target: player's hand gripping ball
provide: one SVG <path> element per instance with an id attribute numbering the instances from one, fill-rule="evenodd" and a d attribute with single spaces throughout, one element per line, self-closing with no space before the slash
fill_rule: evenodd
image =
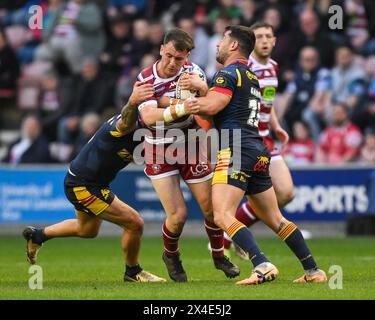
<path id="1" fill-rule="evenodd" d="M 176 87 L 176 98 L 178 99 L 182 99 L 184 100 L 190 97 L 194 97 L 199 96 L 199 92 L 198 90 L 190 89 L 183 89 L 182 83 L 184 79 L 193 76 L 191 75 L 196 76 L 198 75 L 197 79 L 200 79 L 197 81 L 205 81 L 204 76 L 202 76 L 198 73 L 195 72 L 191 73 L 186 72 L 182 73 L 178 80 Z"/>

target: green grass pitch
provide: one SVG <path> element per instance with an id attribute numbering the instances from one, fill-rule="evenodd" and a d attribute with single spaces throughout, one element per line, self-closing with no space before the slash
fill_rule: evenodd
<path id="1" fill-rule="evenodd" d="M 375 238 L 312 239 L 308 243 L 320 266 L 328 273 L 329 267 L 333 265 L 341 265 L 343 272 L 343 289 L 330 289 L 329 284 L 293 284 L 292 280 L 302 274 L 301 266 L 286 246 L 279 239 L 259 239 L 258 243 L 274 264 L 278 266 L 280 273 L 279 278 L 273 282 L 257 286 L 236 286 L 233 280 L 226 279 L 222 272 L 214 269 L 205 238 L 182 238 L 181 243 L 182 259 L 190 282 L 180 284 L 169 281 L 164 284 L 122 283 L 123 267 L 120 238 L 75 239 L 57 239 L 47 242 L 40 251 L 38 263 L 43 269 L 43 290 L 30 290 L 28 284 L 29 275 L 25 254 L 25 241 L 20 237 L 0 237 L 0 299 L 126 299 L 133 300 L 142 299 L 146 300 L 153 299 L 206 299 L 210 300 L 229 299 L 375 299 Z M 141 265 L 147 270 L 167 278 L 167 272 L 161 259 L 162 245 L 161 238 L 144 238 L 141 251 Z M 241 267 L 240 279 L 247 277 L 250 271 L 250 264 L 234 256 L 233 261 Z"/>

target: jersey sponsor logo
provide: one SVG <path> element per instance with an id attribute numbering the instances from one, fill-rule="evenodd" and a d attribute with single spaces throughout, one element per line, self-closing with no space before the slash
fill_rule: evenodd
<path id="1" fill-rule="evenodd" d="M 266 100 L 273 100 L 276 94 L 276 89 L 277 88 L 273 87 L 267 86 L 269 87 L 264 87 L 263 90 L 263 98 Z"/>
<path id="2" fill-rule="evenodd" d="M 163 87 L 160 87 L 156 89 L 155 88 L 155 93 L 158 93 L 163 91 L 164 89 L 165 91 L 165 86 L 161 86 Z"/>
<path id="3" fill-rule="evenodd" d="M 231 174 L 230 178 L 234 180 L 238 180 L 243 183 L 247 183 L 248 179 L 250 176 L 250 175 L 245 173 L 245 172 L 237 170 L 233 170 Z"/>
<path id="4" fill-rule="evenodd" d="M 258 156 L 258 162 L 254 165 L 253 170 L 253 171 L 258 172 L 262 172 L 266 173 L 268 170 L 269 165 L 270 161 L 268 157 L 264 156 Z"/>
<path id="5" fill-rule="evenodd" d="M 225 79 L 223 77 L 219 77 L 214 81 L 218 84 L 224 84 L 225 83 Z"/>
<path id="6" fill-rule="evenodd" d="M 246 76 L 251 80 L 258 80 L 257 75 L 254 74 L 247 70 L 246 71 Z"/>
<path id="7" fill-rule="evenodd" d="M 101 193 L 103 196 L 105 200 L 107 200 L 109 196 L 110 192 L 110 190 L 108 189 L 101 189 Z"/>
<path id="8" fill-rule="evenodd" d="M 156 174 L 158 174 L 161 170 L 161 165 L 157 164 L 153 164 L 151 167 L 152 171 Z"/>
<path id="9" fill-rule="evenodd" d="M 191 165 L 190 170 L 190 171 L 193 176 L 198 176 L 203 174 L 208 171 L 209 167 L 207 163 L 201 162 L 200 162 L 193 168 Z"/>
<path id="10" fill-rule="evenodd" d="M 224 69 L 220 70 L 221 73 L 225 73 L 230 75 L 234 74 L 232 72 Z"/>

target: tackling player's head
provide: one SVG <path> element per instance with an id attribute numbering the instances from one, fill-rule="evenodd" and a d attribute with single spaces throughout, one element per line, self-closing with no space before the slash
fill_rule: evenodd
<path id="1" fill-rule="evenodd" d="M 254 47 L 254 51 L 256 58 L 266 59 L 270 57 L 276 42 L 276 38 L 274 32 L 273 26 L 265 22 L 258 22 L 254 24 L 249 28 L 254 32 L 256 42 Z"/>
<path id="2" fill-rule="evenodd" d="M 189 55 L 191 50 L 194 49 L 194 42 L 192 38 L 189 34 L 182 30 L 178 28 L 174 28 L 165 35 L 163 43 L 160 49 L 161 60 L 158 66 L 158 70 L 162 77 L 167 77 L 167 78 L 175 76 L 180 70 L 183 65 L 186 61 Z"/>
<path id="3" fill-rule="evenodd" d="M 226 27 L 223 37 L 217 46 L 217 52 L 216 59 L 219 63 L 224 64 L 228 59 L 241 58 L 247 59 L 254 47 L 255 41 L 254 33 L 247 27 L 243 26 L 232 25 Z"/>

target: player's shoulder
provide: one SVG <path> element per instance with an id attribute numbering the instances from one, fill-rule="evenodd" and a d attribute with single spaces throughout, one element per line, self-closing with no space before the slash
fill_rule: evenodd
<path id="1" fill-rule="evenodd" d="M 137 79 L 139 81 L 143 82 L 147 82 L 151 81 L 155 79 L 154 70 L 154 69 L 156 62 L 154 64 L 144 69 L 138 74 Z"/>
<path id="2" fill-rule="evenodd" d="M 218 74 L 229 77 L 233 76 L 231 77 L 237 78 L 237 71 L 236 73 L 237 66 L 234 64 L 230 64 L 232 65 L 225 66 L 221 69 L 218 72 Z"/>

